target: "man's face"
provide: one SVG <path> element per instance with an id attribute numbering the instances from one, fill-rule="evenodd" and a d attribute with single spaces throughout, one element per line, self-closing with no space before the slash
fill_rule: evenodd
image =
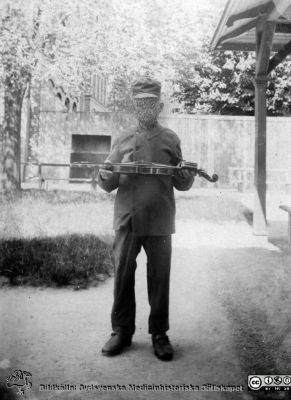
<path id="1" fill-rule="evenodd" d="M 143 98 L 139 99 L 134 99 L 134 104 L 135 114 L 139 122 L 147 126 L 151 126 L 156 124 L 158 117 L 162 107 L 162 105 L 157 98 Z"/>

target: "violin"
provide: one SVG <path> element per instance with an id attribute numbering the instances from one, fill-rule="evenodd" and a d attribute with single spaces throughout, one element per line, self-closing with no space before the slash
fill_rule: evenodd
<path id="1" fill-rule="evenodd" d="M 197 163 L 182 161 L 176 166 L 173 166 L 155 163 L 136 162 L 120 163 L 114 163 L 106 162 L 103 164 L 77 163 L 71 165 L 82 166 L 89 166 L 101 168 L 111 171 L 114 173 L 125 174 L 153 175 L 161 175 L 174 176 L 177 171 L 186 170 L 194 171 L 197 176 L 202 177 L 210 182 L 215 183 L 218 179 L 218 175 L 214 174 L 211 176 L 207 174 L 207 172 L 202 169 L 199 169 Z"/>

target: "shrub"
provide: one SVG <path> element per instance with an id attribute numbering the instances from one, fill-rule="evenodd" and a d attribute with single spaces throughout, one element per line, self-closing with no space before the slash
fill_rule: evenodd
<path id="1" fill-rule="evenodd" d="M 60 236 L 26 239 L 22 238 L 18 239 L 2 239 L 0 242 L 0 274 L 9 277 L 12 284 L 21 284 L 25 283 L 34 285 L 57 286 L 63 286 L 69 284 L 87 286 L 88 282 L 100 279 L 100 274 L 110 276 L 113 269 L 112 264 L 111 245 L 104 242 L 94 235 L 83 235 L 74 234 Z"/>

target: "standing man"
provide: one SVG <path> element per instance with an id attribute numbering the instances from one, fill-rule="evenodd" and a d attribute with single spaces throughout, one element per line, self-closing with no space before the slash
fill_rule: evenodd
<path id="1" fill-rule="evenodd" d="M 175 203 L 173 187 L 179 190 L 189 190 L 194 180 L 194 173 L 186 170 L 180 171 L 174 176 L 152 175 L 129 175 L 113 173 L 105 169 L 100 169 L 98 183 L 102 188 L 108 192 L 118 188 L 114 209 L 114 220 L 115 238 L 113 247 L 115 268 L 114 299 L 111 316 L 112 331 L 111 337 L 102 349 L 102 353 L 107 356 L 112 356 L 118 354 L 126 347 L 131 345 L 133 335 L 135 331 L 135 282 L 136 258 L 143 246 L 147 257 L 147 273 L 148 295 L 150 310 L 148 325 L 149 332 L 152 336 L 152 341 L 155 355 L 162 360 L 171 360 L 173 356 L 173 349 L 166 333 L 169 328 L 169 292 L 171 257 L 171 236 L 175 231 Z M 174 132 L 158 124 L 158 116 L 164 105 L 160 102 L 161 84 L 154 80 L 145 78 L 136 82 L 132 88 L 132 96 L 135 112 L 139 125 L 135 130 L 129 131 L 117 138 L 106 162 L 113 163 L 142 162 L 162 164 L 176 166 L 182 159 L 180 140 Z"/>

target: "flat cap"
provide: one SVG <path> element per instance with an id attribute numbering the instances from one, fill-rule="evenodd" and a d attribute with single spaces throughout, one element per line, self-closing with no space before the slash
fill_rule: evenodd
<path id="1" fill-rule="evenodd" d="M 160 97 L 161 91 L 161 83 L 155 80 L 148 78 L 143 78 L 138 80 L 133 84 L 132 89 L 132 97 L 135 98 L 150 98 L 148 97 L 156 98 Z"/>

